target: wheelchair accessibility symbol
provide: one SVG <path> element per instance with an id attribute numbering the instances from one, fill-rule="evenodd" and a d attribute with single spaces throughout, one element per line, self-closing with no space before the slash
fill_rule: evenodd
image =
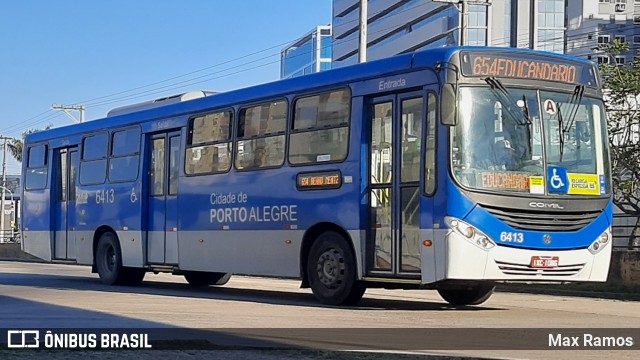
<path id="1" fill-rule="evenodd" d="M 564 183 L 561 177 L 557 175 L 557 169 L 553 169 L 553 175 L 551 176 L 550 183 L 552 187 L 558 189 L 563 187 L 564 185 Z"/>
<path id="2" fill-rule="evenodd" d="M 548 169 L 548 176 L 549 192 L 562 193 L 567 193 L 568 189 L 568 180 L 567 171 L 565 168 L 559 167 L 550 166 Z"/>

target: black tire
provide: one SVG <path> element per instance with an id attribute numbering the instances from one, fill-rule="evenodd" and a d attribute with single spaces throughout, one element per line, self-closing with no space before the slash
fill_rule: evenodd
<path id="1" fill-rule="evenodd" d="M 357 280 L 357 275 L 355 257 L 346 239 L 336 232 L 325 232 L 318 237 L 310 249 L 307 265 L 307 275 L 309 283 L 314 295 L 321 303 L 329 305 L 353 305 L 360 301 L 366 289 L 365 284 Z"/>
<path id="2" fill-rule="evenodd" d="M 123 269 L 121 252 L 119 244 L 115 235 L 110 232 L 105 232 L 99 239 L 96 251 L 96 266 L 101 282 L 108 285 L 116 285 L 121 281 Z"/>
<path id="3" fill-rule="evenodd" d="M 109 232 L 102 234 L 98 242 L 96 253 L 95 263 L 101 282 L 108 285 L 124 285 L 137 286 L 141 284 L 146 273 L 145 269 L 141 268 L 131 268 L 122 266 L 122 255 L 118 239 L 115 234 Z"/>
<path id="4" fill-rule="evenodd" d="M 196 287 L 200 287 L 214 285 L 220 286 L 226 284 L 229 280 L 232 274 L 228 273 L 208 272 L 191 271 L 185 273 L 184 276 L 188 283 L 192 286 Z"/>
<path id="5" fill-rule="evenodd" d="M 446 288 L 438 288 L 438 292 L 444 300 L 453 305 L 479 305 L 488 300 L 493 293 L 495 286 L 492 284 L 478 284 L 466 287 Z"/>

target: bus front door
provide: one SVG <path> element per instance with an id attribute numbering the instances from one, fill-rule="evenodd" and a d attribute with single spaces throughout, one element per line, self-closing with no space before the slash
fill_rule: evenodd
<path id="1" fill-rule="evenodd" d="M 180 138 L 180 132 L 171 132 L 151 136 L 150 147 L 148 154 L 148 160 L 149 176 L 148 181 L 149 191 L 148 200 L 147 261 L 151 264 L 178 264 L 177 204 L 179 164 Z"/>
<path id="2" fill-rule="evenodd" d="M 55 164 L 56 168 L 55 177 L 55 195 L 54 216 L 55 226 L 53 248 L 54 259 L 63 260 L 72 260 L 76 259 L 76 233 L 75 229 L 76 225 L 76 177 L 78 162 L 78 151 L 76 147 L 68 148 L 57 149 L 55 153 Z"/>
<path id="3" fill-rule="evenodd" d="M 367 235 L 367 253 L 366 272 L 369 276 L 396 277 L 413 279 L 420 277 L 421 271 L 421 207 L 430 206 L 422 196 L 420 166 L 422 155 L 424 113 L 425 109 L 423 92 L 410 92 L 371 99 L 368 106 L 369 150 L 368 164 L 369 168 L 368 199 L 369 221 Z"/>

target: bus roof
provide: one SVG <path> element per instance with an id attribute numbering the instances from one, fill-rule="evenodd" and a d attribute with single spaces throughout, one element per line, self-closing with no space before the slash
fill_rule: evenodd
<path id="1" fill-rule="evenodd" d="M 462 50 L 512 52 L 521 53 L 536 53 L 567 60 L 582 62 L 591 66 L 595 64 L 587 60 L 561 54 L 541 52 L 527 49 L 486 47 L 444 47 L 399 55 L 387 58 L 293 78 L 258 85 L 222 93 L 218 93 L 214 96 L 206 96 L 187 101 L 174 103 L 133 112 L 129 112 L 119 115 L 117 111 L 108 117 L 34 133 L 27 136 L 26 142 L 33 143 L 66 136 L 91 132 L 113 127 L 119 127 L 136 124 L 152 120 L 173 117 L 196 112 L 203 112 L 227 106 L 253 103 L 285 95 L 289 93 L 307 92 L 326 87 L 332 87 L 373 78 L 392 75 L 412 68 L 417 69 L 432 67 L 437 61 L 447 61 L 456 53 Z M 126 109 L 135 108 L 136 104 L 122 107 Z"/>
<path id="2" fill-rule="evenodd" d="M 112 109 L 107 113 L 107 117 L 110 117 L 144 110 L 180 102 L 187 101 L 203 97 L 217 94 L 216 92 L 206 91 L 191 91 L 184 93 L 165 97 L 134 104 L 124 106 Z"/>

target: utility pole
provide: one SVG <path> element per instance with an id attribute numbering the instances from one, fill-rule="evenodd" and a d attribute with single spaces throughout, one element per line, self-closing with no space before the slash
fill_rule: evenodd
<path id="1" fill-rule="evenodd" d="M 367 39 L 368 17 L 368 0 L 360 0 L 360 26 L 359 49 L 359 63 L 363 63 L 367 61 Z"/>
<path id="2" fill-rule="evenodd" d="M 3 152 L 2 175 L 2 189 L 0 203 L 0 230 L 2 235 L 1 242 L 5 243 L 5 200 L 6 192 L 5 194 L 6 186 L 6 176 L 7 140 L 12 138 L 5 137 L 0 135 L 0 139 L 4 140 L 3 147 Z"/>
<path id="3" fill-rule="evenodd" d="M 466 30 L 468 19 L 467 14 L 467 10 L 468 4 L 467 0 L 462 0 L 460 4 L 461 20 L 460 32 L 459 39 L 459 45 L 463 47 L 466 43 Z"/>
<path id="4" fill-rule="evenodd" d="M 79 122 L 80 123 L 84 122 L 84 115 L 85 107 L 82 105 L 57 105 L 53 104 L 50 109 L 57 110 L 62 110 L 69 117 L 75 122 Z M 78 120 L 72 115 L 70 111 L 74 110 L 72 111 L 78 111 L 80 116 L 80 119 Z"/>

